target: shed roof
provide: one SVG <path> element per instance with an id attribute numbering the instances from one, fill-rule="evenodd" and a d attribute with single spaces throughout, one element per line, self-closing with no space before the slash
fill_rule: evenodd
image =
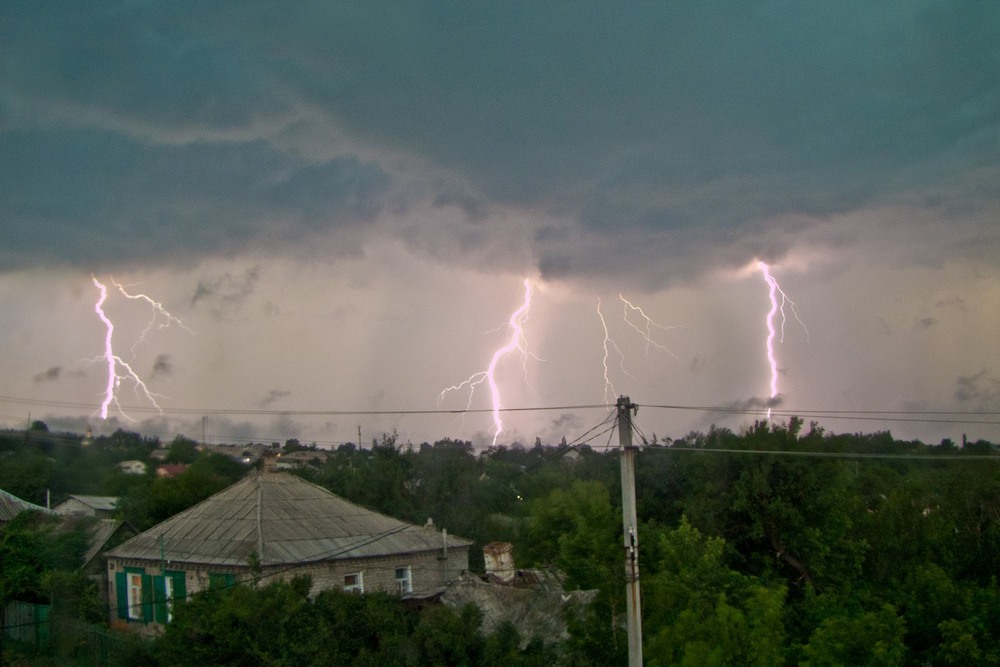
<path id="1" fill-rule="evenodd" d="M 98 511 L 112 511 L 116 509 L 119 499 L 118 497 L 70 494 L 68 499 L 73 499 L 81 503 L 86 506 Z M 55 511 L 59 511 L 65 502 L 55 508 Z"/>
<path id="2" fill-rule="evenodd" d="M 437 531 L 407 523 L 348 502 L 319 486 L 287 473 L 266 471 L 252 473 L 237 483 L 127 541 L 107 553 L 108 557 L 232 566 L 245 566 L 252 552 L 259 554 L 260 565 L 275 565 L 423 552 L 442 548 L 442 535 Z M 469 540 L 449 535 L 449 547 L 472 545 Z"/>

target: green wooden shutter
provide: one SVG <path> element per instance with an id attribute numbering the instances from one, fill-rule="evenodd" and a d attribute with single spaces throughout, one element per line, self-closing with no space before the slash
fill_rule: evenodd
<path id="1" fill-rule="evenodd" d="M 236 582 L 234 574 L 228 573 L 209 573 L 209 588 L 212 590 L 218 590 L 233 587 Z"/>
<path id="2" fill-rule="evenodd" d="M 175 603 L 179 601 L 186 600 L 186 573 L 181 571 L 168 572 L 167 574 L 173 578 L 173 590 L 172 599 Z"/>
<path id="3" fill-rule="evenodd" d="M 163 575 L 153 575 L 154 607 L 154 617 L 156 622 L 165 624 L 169 622 L 170 610 L 176 610 L 177 603 L 186 598 L 186 574 L 181 571 L 168 571 Z M 166 580 L 171 579 L 172 589 L 168 598 Z"/>
<path id="4" fill-rule="evenodd" d="M 166 590 L 165 577 L 161 575 L 152 575 L 153 602 L 153 614 L 155 622 L 166 624 L 168 619 L 168 614 Z"/>
<path id="5" fill-rule="evenodd" d="M 142 620 L 147 623 L 154 621 L 153 588 L 153 578 L 149 575 L 142 575 Z"/>
<path id="6" fill-rule="evenodd" d="M 117 617 L 128 620 L 128 584 L 125 572 L 117 572 L 115 575 L 115 582 L 117 606 Z"/>

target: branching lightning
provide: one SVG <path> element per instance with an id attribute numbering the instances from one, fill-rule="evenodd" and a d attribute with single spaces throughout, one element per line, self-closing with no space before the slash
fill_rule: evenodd
<path id="1" fill-rule="evenodd" d="M 614 403 L 617 393 L 610 377 L 608 361 L 610 355 L 609 351 L 609 347 L 614 349 L 619 358 L 619 362 L 620 370 L 626 375 L 634 378 L 624 367 L 625 356 L 615 341 L 611 338 L 606 321 L 601 310 L 601 299 L 598 297 L 597 308 L 597 314 L 602 326 L 604 334 L 603 343 L 603 358 L 602 360 L 605 384 L 605 400 L 610 403 Z"/>
<path id="2" fill-rule="evenodd" d="M 631 326 L 644 339 L 646 346 L 646 353 L 648 358 L 649 349 L 651 345 L 665 352 L 675 359 L 680 359 L 671 350 L 654 340 L 652 330 L 655 328 L 667 331 L 679 327 L 675 326 L 666 326 L 659 324 L 653 320 L 644 312 L 642 308 L 633 304 L 621 294 L 618 295 L 624 306 L 624 321 Z M 637 312 L 646 324 L 643 330 L 629 319 L 629 311 Z"/>
<path id="3" fill-rule="evenodd" d="M 147 334 L 156 326 L 160 329 L 166 328 L 173 322 L 190 333 L 194 333 L 191 329 L 184 325 L 182 321 L 169 313 L 161 303 L 142 293 L 136 294 L 132 294 L 127 291 L 123 285 L 111 278 L 111 281 L 123 296 L 132 300 L 141 300 L 147 302 L 150 306 L 152 313 L 150 321 L 140 335 L 138 339 L 131 349 L 134 354 L 137 347 L 144 341 Z"/>
<path id="4" fill-rule="evenodd" d="M 524 279 L 524 294 L 522 304 L 510 316 L 506 325 L 510 331 L 510 336 L 506 344 L 495 350 L 486 370 L 475 373 L 461 383 L 443 390 L 439 396 L 439 402 L 449 392 L 465 388 L 469 388 L 469 400 L 466 408 L 471 406 L 472 399 L 476 388 L 485 381 L 490 388 L 492 412 L 494 427 L 493 445 L 495 445 L 500 434 L 504 430 L 500 414 L 502 405 L 499 386 L 496 380 L 496 373 L 499 362 L 507 355 L 516 352 L 520 353 L 524 363 L 529 355 L 524 329 L 530 309 L 533 290 L 530 280 Z"/>
<path id="5" fill-rule="evenodd" d="M 123 416 L 130 420 L 118 400 L 117 392 L 123 381 L 130 381 L 138 397 L 143 397 L 158 410 L 162 410 L 156 399 L 161 397 L 152 392 L 128 362 L 114 352 L 113 344 L 114 324 L 105 312 L 103 307 L 107 299 L 108 293 L 107 287 L 92 275 L 93 284 L 98 288 L 100 295 L 93 308 L 105 327 L 104 348 L 103 353 L 99 358 L 107 365 L 107 380 L 103 399 L 99 411 L 101 419 L 107 419 L 109 408 L 113 402 Z M 127 298 L 135 300 L 144 300 L 151 306 L 153 313 L 152 318 L 145 328 L 136 344 L 132 346 L 133 354 L 137 345 L 143 341 L 147 334 L 158 321 L 161 328 L 168 326 L 173 322 L 191 332 L 180 320 L 172 315 L 158 302 L 144 294 L 133 295 L 112 278 L 111 282 Z"/>
<path id="6" fill-rule="evenodd" d="M 798 314 L 795 303 L 787 296 L 770 272 L 770 268 L 764 261 L 758 261 L 757 267 L 762 273 L 769 290 L 770 309 L 766 317 L 766 325 L 768 332 L 766 340 L 766 348 L 770 371 L 770 398 L 772 403 L 778 396 L 778 375 L 779 371 L 774 349 L 774 342 L 779 330 L 775 325 L 775 316 L 781 314 L 779 342 L 784 342 L 786 315 L 785 309 L 787 305 L 793 316 L 802 327 L 808 339 L 808 330 Z M 770 419 L 772 410 L 769 405 L 766 418 Z"/>
<path id="7" fill-rule="evenodd" d="M 674 358 L 678 358 L 672 351 L 655 340 L 652 330 L 657 329 L 666 331 L 678 327 L 670 327 L 661 325 L 648 316 L 642 308 L 632 303 L 620 293 L 619 298 L 623 304 L 623 318 L 626 324 L 634 330 L 645 342 L 646 355 L 648 359 L 650 347 L 654 347 L 665 352 Z M 605 318 L 601 309 L 602 301 L 598 297 L 597 314 L 601 323 L 604 335 L 603 340 L 603 366 L 605 386 L 605 399 L 610 403 L 614 402 L 617 393 L 610 377 L 609 359 L 612 348 L 619 359 L 619 367 L 623 374 L 634 379 L 633 375 L 625 369 L 625 354 L 611 336 Z M 636 312 L 641 319 L 645 326 L 640 326 L 630 319 L 630 315 L 635 316 Z"/>

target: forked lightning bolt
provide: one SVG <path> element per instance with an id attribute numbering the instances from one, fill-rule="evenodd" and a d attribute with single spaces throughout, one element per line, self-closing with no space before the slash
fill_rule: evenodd
<path id="1" fill-rule="evenodd" d="M 597 314 L 602 326 L 604 334 L 603 343 L 603 357 L 602 361 L 603 367 L 605 386 L 605 399 L 610 403 L 614 403 L 617 392 L 610 378 L 608 360 L 610 355 L 609 348 L 613 348 L 618 356 L 620 370 L 626 375 L 634 378 L 624 367 L 625 356 L 615 341 L 611 338 L 606 321 L 601 310 L 601 299 L 598 297 L 597 308 Z"/>
<path id="2" fill-rule="evenodd" d="M 667 348 L 654 340 L 651 329 L 655 328 L 667 331 L 679 327 L 673 326 L 664 326 L 659 324 L 653 320 L 644 312 L 642 308 L 633 304 L 621 294 L 618 295 L 624 306 L 624 321 L 631 326 L 645 341 L 647 358 L 650 346 L 653 346 L 667 353 L 675 359 L 678 359 L 677 355 Z M 645 323 L 644 329 L 641 329 L 629 319 L 629 314 L 630 310 L 639 314 Z"/>
<path id="3" fill-rule="evenodd" d="M 783 342 L 784 338 L 786 318 L 785 307 L 788 306 L 797 322 L 801 325 L 808 339 L 808 330 L 798 314 L 795 303 L 786 295 L 770 272 L 770 268 L 764 261 L 758 261 L 757 266 L 769 287 L 770 309 L 766 318 L 766 325 L 768 332 L 766 340 L 766 348 L 770 371 L 770 398 L 772 402 L 778 395 L 778 367 L 774 349 L 774 341 L 778 334 L 775 324 L 775 317 L 780 313 L 781 317 L 779 342 Z M 767 418 L 770 419 L 772 410 L 770 404 L 767 410 Z"/>
<path id="4" fill-rule="evenodd" d="M 93 284 L 98 288 L 100 295 L 93 308 L 105 327 L 104 349 L 101 358 L 107 366 L 107 380 L 103 399 L 99 411 L 101 419 L 107 419 L 109 407 L 113 402 L 124 417 L 128 418 L 118 400 L 117 391 L 123 381 L 131 381 L 137 395 L 144 396 L 157 410 L 162 411 L 156 399 L 157 395 L 152 392 L 141 378 L 127 362 L 114 352 L 113 343 L 114 325 L 103 309 L 108 293 L 106 286 L 92 275 Z M 133 295 L 127 292 L 123 286 L 112 279 L 111 281 L 126 298 L 148 301 L 153 310 L 153 317 L 136 344 L 142 341 L 146 334 L 161 317 L 166 321 L 161 327 L 168 326 L 172 321 L 190 331 L 180 320 L 173 316 L 158 302 L 143 294 Z"/>
<path id="5" fill-rule="evenodd" d="M 530 280 L 524 279 L 524 296 L 521 306 L 510 315 L 507 324 L 510 330 L 510 336 L 507 343 L 495 351 L 486 370 L 474 374 L 461 383 L 443 390 L 439 397 L 440 401 L 449 392 L 468 387 L 470 392 L 467 407 L 471 406 L 472 398 L 476 387 L 486 381 L 490 389 L 494 429 L 493 444 L 495 445 L 499 436 L 503 429 L 503 425 L 500 415 L 502 407 L 499 387 L 496 380 L 497 367 L 501 359 L 517 350 L 525 361 L 528 354 L 524 328 L 530 310 L 533 289 Z"/>
<path id="6" fill-rule="evenodd" d="M 123 296 L 132 300 L 141 300 L 146 302 L 150 305 L 152 313 L 151 319 L 132 348 L 133 355 L 135 353 L 135 349 L 144 341 L 147 334 L 156 326 L 161 329 L 170 326 L 171 323 L 175 323 L 190 333 L 194 332 L 182 323 L 184 322 L 169 313 L 161 303 L 142 293 L 136 294 L 132 294 L 127 291 L 124 286 L 116 281 L 112 276 L 111 281 Z"/>
<path id="7" fill-rule="evenodd" d="M 642 308 L 633 304 L 620 293 L 619 298 L 624 305 L 624 321 L 641 336 L 645 343 L 647 359 L 651 345 L 678 359 L 676 355 L 666 347 L 655 340 L 653 334 L 653 329 L 669 330 L 677 327 L 669 327 L 661 325 L 650 318 Z M 603 343 L 603 366 L 605 386 L 605 398 L 610 403 L 615 401 L 616 392 L 610 377 L 608 361 L 612 347 L 618 357 L 620 370 L 626 375 L 634 379 L 634 376 L 625 369 L 625 355 L 617 344 L 612 338 L 601 308 L 602 302 L 598 297 L 597 312 L 604 332 Z M 642 328 L 630 319 L 630 314 L 638 313 L 644 323 Z"/>

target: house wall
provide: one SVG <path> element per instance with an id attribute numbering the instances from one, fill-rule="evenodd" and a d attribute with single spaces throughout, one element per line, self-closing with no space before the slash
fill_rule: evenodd
<path id="1" fill-rule="evenodd" d="M 441 590 L 468 570 L 468 547 L 450 548 L 448 558 L 443 558 L 440 550 L 415 554 L 401 554 L 384 557 L 330 561 L 307 564 L 285 573 L 283 577 L 289 579 L 300 574 L 310 574 L 313 584 L 311 593 L 315 594 L 324 589 L 344 589 L 344 576 L 361 573 L 364 592 L 382 591 L 394 593 L 400 592 L 396 577 L 396 569 L 409 567 L 413 595 L 427 595 Z"/>
<path id="2" fill-rule="evenodd" d="M 397 554 L 385 557 L 324 561 L 293 566 L 264 567 L 259 575 L 261 585 L 280 579 L 289 580 L 297 576 L 308 575 L 312 578 L 312 596 L 325 589 L 344 589 L 344 576 L 361 573 L 364 592 L 400 592 L 396 577 L 396 569 L 409 567 L 410 571 L 413 595 L 427 595 L 441 590 L 469 569 L 469 547 L 449 547 L 447 558 L 443 557 L 442 549 L 412 554 Z M 188 596 L 211 588 L 213 575 L 231 575 L 236 583 L 251 580 L 249 565 L 228 567 L 166 562 L 166 570 L 184 572 L 184 588 Z M 107 558 L 107 584 L 110 620 L 114 623 L 120 620 L 117 605 L 118 596 L 116 575 L 128 568 L 142 568 L 148 575 L 159 575 L 164 567 L 159 560 L 147 560 Z"/>

